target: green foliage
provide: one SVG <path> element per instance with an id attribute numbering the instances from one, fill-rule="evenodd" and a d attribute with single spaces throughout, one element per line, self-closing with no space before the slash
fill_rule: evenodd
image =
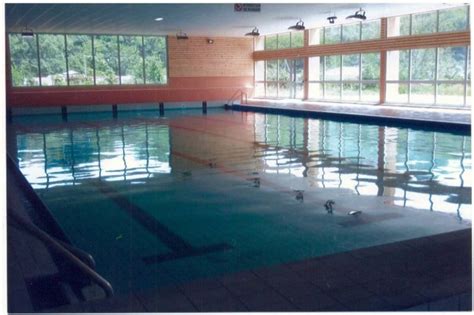
<path id="1" fill-rule="evenodd" d="M 412 34 L 421 34 L 432 33 L 436 32 L 437 14 L 436 10 L 428 13 L 416 14 L 412 15 Z"/>
<path id="2" fill-rule="evenodd" d="M 120 48 L 120 68 L 121 84 L 143 84 L 144 82 L 143 56 L 142 37 L 140 36 L 119 36 Z"/>
<path id="3" fill-rule="evenodd" d="M 342 30 L 342 41 L 345 42 L 356 41 L 360 40 L 360 23 L 356 23 L 354 24 L 349 24 L 343 25 Z"/>
<path id="4" fill-rule="evenodd" d="M 277 49 L 277 35 L 267 35 L 269 36 L 265 36 L 265 50 L 273 50 Z"/>
<path id="5" fill-rule="evenodd" d="M 300 32 L 292 32 L 291 35 L 291 47 L 294 48 L 303 47 L 304 45 L 304 32 L 298 31 Z"/>
<path id="6" fill-rule="evenodd" d="M 439 11 L 439 31 L 441 32 L 466 30 L 468 26 L 468 22 L 467 13 L 468 13 L 467 6 L 464 6 L 456 8 Z"/>
<path id="7" fill-rule="evenodd" d="M 94 71 L 97 85 L 119 84 L 119 38 L 120 42 L 120 53 L 122 84 L 144 84 L 143 64 L 143 55 L 145 58 L 146 84 L 165 84 L 167 80 L 167 54 L 166 41 L 165 37 L 149 36 L 144 36 L 145 47 L 142 47 L 142 36 L 94 35 L 94 53 L 92 49 L 92 35 L 66 35 L 40 34 L 31 39 L 24 38 L 19 34 L 9 34 L 9 44 L 13 86 L 39 86 L 39 74 L 41 70 L 41 86 L 56 86 L 67 85 L 67 79 L 69 71 L 69 85 L 94 85 Z M 37 42 L 38 40 L 40 69 L 38 69 L 38 59 Z M 66 64 L 66 46 L 67 48 L 67 67 Z"/>
<path id="8" fill-rule="evenodd" d="M 9 46 L 15 48 L 10 50 L 12 81 L 13 86 L 38 86 L 39 82 L 38 77 L 39 77 L 38 70 L 37 54 L 36 37 L 28 39 L 23 38 L 20 34 L 9 34 Z"/>
<path id="9" fill-rule="evenodd" d="M 92 38 L 88 35 L 67 35 L 68 66 L 69 72 L 69 85 L 94 85 L 92 48 Z"/>
<path id="10" fill-rule="evenodd" d="M 362 29 L 361 30 L 361 39 L 364 40 L 379 39 L 380 37 L 381 32 L 380 27 L 380 19 L 368 22 L 366 22 L 361 24 Z"/>
<path id="11" fill-rule="evenodd" d="M 291 46 L 291 44 L 290 33 L 281 33 L 283 34 L 278 34 L 277 39 L 277 45 L 278 49 L 283 49 L 290 48 Z"/>
<path id="12" fill-rule="evenodd" d="M 166 39 L 162 37 L 144 36 L 144 50 L 145 62 L 146 76 L 145 80 L 147 84 L 167 84 L 167 60 Z"/>
<path id="13" fill-rule="evenodd" d="M 339 24 L 338 26 L 330 27 L 325 27 L 324 30 L 324 43 L 327 44 L 332 44 L 339 43 L 341 40 L 341 27 Z"/>

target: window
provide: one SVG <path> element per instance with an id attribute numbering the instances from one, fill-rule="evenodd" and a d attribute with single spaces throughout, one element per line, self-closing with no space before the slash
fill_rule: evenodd
<path id="1" fill-rule="evenodd" d="M 272 35 L 262 36 L 256 39 L 255 40 L 255 51 L 262 50 L 272 50 L 281 49 L 298 48 L 304 46 L 304 32 L 297 31 L 293 32 L 289 32 Z M 262 42 L 265 44 L 262 47 Z"/>
<path id="2" fill-rule="evenodd" d="M 93 85 L 94 83 L 93 56 L 92 58 L 92 38 L 88 35 L 66 35 L 67 43 L 67 48 L 69 79 L 69 85 Z"/>
<path id="3" fill-rule="evenodd" d="M 80 35 L 38 34 L 31 38 L 25 38 L 18 34 L 9 34 L 9 45 L 13 87 L 38 86 L 63 86 L 129 84 L 167 84 L 167 47 L 166 38 L 161 36 Z"/>
<path id="4" fill-rule="evenodd" d="M 41 83 L 42 86 L 62 86 L 67 85 L 66 56 L 65 58 L 65 35 L 58 35 L 40 34 L 38 36 L 40 59 Z"/>
<path id="5" fill-rule="evenodd" d="M 142 36 L 119 36 L 120 52 L 120 80 L 121 84 L 144 84 L 144 70 L 143 47 Z"/>
<path id="6" fill-rule="evenodd" d="M 398 36 L 417 35 L 428 34 L 438 32 L 445 32 L 464 31 L 469 29 L 468 20 L 468 6 L 462 6 L 453 8 L 421 13 L 388 18 L 387 29 L 388 36 Z"/>
<path id="7" fill-rule="evenodd" d="M 166 37 L 144 36 L 144 47 L 145 69 L 145 84 L 167 84 L 167 52 Z"/>
<path id="8" fill-rule="evenodd" d="M 367 53 L 365 54 L 337 55 L 329 56 L 313 57 L 309 58 L 309 71 L 308 98 L 312 99 L 342 101 L 350 101 L 377 102 L 379 99 L 380 53 Z"/>
<path id="9" fill-rule="evenodd" d="M 380 38 L 381 29 L 380 27 L 381 19 L 371 21 L 354 23 L 341 25 L 318 28 L 309 30 L 309 45 L 330 44 L 335 44 L 343 42 L 351 42 L 365 40 L 372 40 Z"/>
<path id="10" fill-rule="evenodd" d="M 303 98 L 304 94 L 303 83 L 304 63 L 303 59 L 280 59 L 276 60 L 259 61 L 255 62 L 255 91 L 254 95 L 257 97 L 282 98 Z"/>
<path id="11" fill-rule="evenodd" d="M 466 100 L 470 94 L 468 88 L 470 84 L 469 70 L 469 48 L 460 46 L 462 47 L 446 47 L 423 49 L 417 49 L 398 51 L 390 51 L 387 55 L 387 72 L 387 102 L 394 103 L 428 104 L 429 105 L 437 104 L 444 105 L 461 106 L 466 104 Z"/>
<path id="12" fill-rule="evenodd" d="M 35 34 L 33 38 L 25 38 L 18 34 L 10 34 L 9 37 L 10 55 L 11 65 L 12 85 L 16 87 L 39 86 L 39 71 L 38 66 L 37 43 L 37 37 Z"/>
<path id="13" fill-rule="evenodd" d="M 119 75 L 118 58 L 118 41 L 117 36 L 97 35 L 99 36 L 94 36 L 94 50 L 95 64 L 96 84 L 101 85 L 119 84 L 119 80 L 118 73 Z"/>

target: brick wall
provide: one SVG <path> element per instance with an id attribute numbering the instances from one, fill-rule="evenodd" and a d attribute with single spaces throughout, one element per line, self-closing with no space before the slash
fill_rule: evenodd
<path id="1" fill-rule="evenodd" d="M 174 37 L 168 37 L 169 76 L 167 85 L 161 86 L 114 86 L 70 87 L 11 88 L 9 58 L 7 49 L 7 107 L 31 107 L 77 105 L 114 104 L 161 102 L 209 101 L 226 101 L 240 89 L 250 94 L 253 83 L 253 40 L 248 38 L 214 38 L 214 44 L 207 44 L 207 37 L 191 37 L 187 40 L 178 40 Z"/>

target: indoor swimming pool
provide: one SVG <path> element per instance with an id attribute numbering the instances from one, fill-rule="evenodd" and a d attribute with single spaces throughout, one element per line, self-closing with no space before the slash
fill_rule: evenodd
<path id="1" fill-rule="evenodd" d="M 121 112 L 115 120 L 110 113 L 69 114 L 67 121 L 56 115 L 14 117 L 8 133 L 9 154 L 18 161 L 20 170 L 51 211 L 74 244 L 92 254 L 97 262 L 97 271 L 110 281 L 117 293 L 124 293 L 265 266 L 273 265 L 471 227 L 471 134 L 444 132 L 269 114 L 212 109 L 205 116 L 198 110 L 169 111 L 162 117 L 156 112 Z M 331 214 L 324 206 L 329 199 L 335 202 Z M 360 211 L 358 215 L 347 215 L 352 211 Z"/>

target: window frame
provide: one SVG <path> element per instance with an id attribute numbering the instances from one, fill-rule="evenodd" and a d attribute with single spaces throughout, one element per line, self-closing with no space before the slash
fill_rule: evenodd
<path id="1" fill-rule="evenodd" d="M 434 47 L 435 53 L 434 80 L 412 80 L 412 51 L 418 49 L 434 49 L 432 48 L 416 48 L 396 50 L 390 50 L 386 52 L 388 53 L 391 51 L 408 51 L 408 80 L 386 80 L 385 84 L 406 84 L 408 87 L 407 93 L 408 95 L 407 102 L 396 102 L 386 101 L 387 104 L 421 105 L 425 105 L 430 106 L 444 108 L 465 108 L 470 106 L 467 103 L 467 93 L 470 82 L 467 77 L 470 52 L 471 47 L 469 45 L 465 46 L 452 46 Z M 464 47 L 466 50 L 463 69 L 464 76 L 464 80 L 438 80 L 439 54 L 439 49 L 448 48 L 450 47 Z M 463 85 L 463 103 L 458 105 L 447 104 L 438 102 L 438 84 L 458 84 Z M 419 84 L 430 84 L 434 85 L 434 102 L 428 104 L 411 102 L 412 86 Z M 387 63 L 386 67 L 390 66 Z"/>
<path id="2" fill-rule="evenodd" d="M 111 88 L 124 87 L 150 87 L 155 86 L 164 87 L 169 85 L 169 49 L 168 36 L 164 35 L 123 34 L 97 33 L 65 33 L 43 32 L 35 32 L 36 50 L 36 59 L 38 66 L 38 86 L 15 86 L 11 80 L 10 86 L 14 89 L 70 89 L 98 87 L 107 87 Z M 91 37 L 92 54 L 93 84 L 70 85 L 69 74 L 67 72 L 67 81 L 65 85 L 57 86 L 42 85 L 41 74 L 42 76 L 40 61 L 39 38 L 41 34 L 46 35 L 60 35 L 64 37 L 65 44 L 64 55 L 66 62 L 66 69 L 69 70 L 69 63 L 67 44 L 67 35 L 82 35 Z M 165 44 L 166 61 L 164 65 L 166 69 L 166 83 L 146 83 L 146 78 L 143 84 L 122 84 L 120 76 L 120 49 L 119 36 L 130 36 L 141 37 L 143 42 L 145 37 L 155 37 L 164 38 Z M 118 49 L 118 84 L 97 84 L 96 79 L 95 40 L 95 36 L 115 36 L 117 41 Z M 10 41 L 8 41 L 8 47 L 7 47 L 9 55 L 10 71 L 12 66 Z M 21 35 L 21 32 L 7 32 L 7 37 L 11 34 Z M 143 53 L 142 54 L 143 63 L 145 63 L 145 57 Z"/>

